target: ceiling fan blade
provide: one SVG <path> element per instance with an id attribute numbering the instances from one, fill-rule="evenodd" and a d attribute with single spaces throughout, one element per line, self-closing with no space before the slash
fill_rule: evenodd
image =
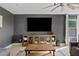
<path id="1" fill-rule="evenodd" d="M 50 5 L 48 6 L 43 8 L 48 8 L 53 6 L 55 5 Z"/>
<path id="2" fill-rule="evenodd" d="M 46 7 L 43 8 L 45 9 L 51 7 L 58 5 L 59 4 L 54 3 L 53 5 L 50 5 Z"/>
<path id="3" fill-rule="evenodd" d="M 79 3 L 69 3 L 72 5 L 79 5 Z"/>
<path id="4" fill-rule="evenodd" d="M 67 4 L 67 6 L 73 10 L 77 8 L 76 7 L 70 4 Z"/>
<path id="5" fill-rule="evenodd" d="M 58 8 L 59 7 L 61 6 L 59 5 L 57 6 L 51 10 L 51 12 Z"/>
<path id="6" fill-rule="evenodd" d="M 75 6 L 75 8 L 79 8 L 79 3 L 74 3 L 70 4 Z"/>

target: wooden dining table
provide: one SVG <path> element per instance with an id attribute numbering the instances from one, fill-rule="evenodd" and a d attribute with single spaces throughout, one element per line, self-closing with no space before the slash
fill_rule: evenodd
<path id="1" fill-rule="evenodd" d="M 30 55 L 30 51 L 49 51 L 54 53 L 51 55 L 55 56 L 55 50 L 53 46 L 51 45 L 53 44 L 28 44 L 25 49 L 26 56 L 28 56 L 29 53 Z"/>

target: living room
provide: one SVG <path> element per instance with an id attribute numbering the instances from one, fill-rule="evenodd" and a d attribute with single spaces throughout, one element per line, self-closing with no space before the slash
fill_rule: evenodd
<path id="1" fill-rule="evenodd" d="M 78 6 L 79 8 L 78 4 L 68 3 L 0 3 L 0 45 L 1 51 L 0 55 L 3 56 L 27 56 L 25 55 L 30 56 L 78 56 L 79 54 L 77 52 L 79 51 L 78 48 L 78 37 L 79 33 L 78 32 L 79 26 L 78 21 L 79 23 L 78 17 L 79 19 L 78 10 Z M 74 51 L 73 53 L 71 52 Z"/>

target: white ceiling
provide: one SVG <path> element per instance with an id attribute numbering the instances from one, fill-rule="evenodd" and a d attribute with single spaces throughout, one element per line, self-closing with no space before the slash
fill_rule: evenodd
<path id="1" fill-rule="evenodd" d="M 4 8 L 14 14 L 65 14 L 70 13 L 75 14 L 79 14 L 79 9 L 73 10 L 72 10 L 66 6 L 63 7 L 63 9 L 60 7 L 53 11 L 54 12 L 49 11 L 53 8 L 52 7 L 44 9 L 44 7 L 51 5 L 53 3 L 0 3 L 0 6 Z"/>

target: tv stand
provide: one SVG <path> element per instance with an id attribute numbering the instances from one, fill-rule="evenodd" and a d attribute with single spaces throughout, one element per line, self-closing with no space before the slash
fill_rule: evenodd
<path id="1" fill-rule="evenodd" d="M 49 44 L 56 45 L 56 42 L 55 35 L 34 35 L 32 36 L 33 40 L 33 44 Z"/>

